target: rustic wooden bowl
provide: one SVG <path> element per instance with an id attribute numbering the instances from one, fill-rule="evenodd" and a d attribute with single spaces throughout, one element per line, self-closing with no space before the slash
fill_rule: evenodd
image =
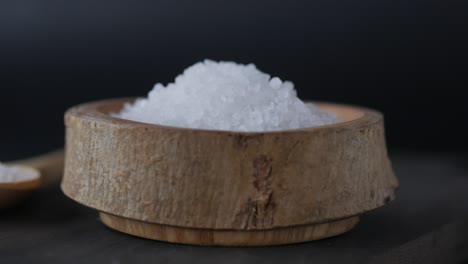
<path id="1" fill-rule="evenodd" d="M 348 231 L 357 223 L 360 214 L 382 206 L 394 199 L 394 192 L 398 184 L 393 174 L 386 150 L 383 117 L 377 111 L 356 107 L 324 103 L 317 104 L 322 110 L 334 113 L 345 122 L 329 126 L 274 132 L 250 133 L 177 128 L 136 122 L 112 117 L 109 113 L 118 112 L 129 99 L 115 99 L 86 104 L 70 109 L 66 114 L 66 159 L 64 177 L 61 185 L 63 192 L 73 200 L 100 211 L 101 220 L 108 226 L 125 233 L 147 238 L 178 243 L 203 245 L 254 246 L 296 243 L 335 236 Z"/>

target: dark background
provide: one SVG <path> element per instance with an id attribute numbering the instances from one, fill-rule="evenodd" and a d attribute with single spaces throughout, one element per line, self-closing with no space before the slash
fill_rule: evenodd
<path id="1" fill-rule="evenodd" d="M 311 100 L 332 101 L 366 106 L 384 111 L 390 157 L 400 185 L 395 202 L 362 216 L 360 225 L 346 235 L 313 243 L 260 249 L 190 247 L 146 240 L 124 235 L 106 228 L 97 220 L 97 213 L 66 198 L 56 186 L 39 189 L 29 201 L 9 211 L 0 212 L 0 263 L 139 263 L 157 262 L 256 263 L 296 262 L 307 263 L 368 263 L 361 260 L 371 257 L 373 263 L 449 263 L 467 259 L 467 222 L 468 107 L 464 90 L 468 88 L 468 0 L 256 0 L 206 1 L 156 0 L 148 1 L 126 0 L 0 0 L 0 161 L 27 157 L 63 146 L 63 114 L 66 109 L 79 103 L 111 97 L 144 96 L 156 82 L 169 83 L 185 68 L 205 58 L 255 64 L 263 71 L 294 82 L 301 98 Z"/>
<path id="2" fill-rule="evenodd" d="M 389 146 L 390 150 L 445 151 L 465 152 L 468 115 L 464 91 L 468 86 L 468 8 L 465 0 L 359 0 L 274 1 L 270 0 L 242 1 L 110 1 L 1 0 L 0 5 L 0 110 L 1 116 L 0 145 L 2 149 L 0 159 L 12 159 L 19 155 L 31 155 L 59 147 L 63 144 L 63 113 L 68 107 L 87 101 L 120 96 L 144 96 L 156 82 L 169 83 L 189 65 L 206 58 L 256 64 L 263 71 L 295 82 L 300 98 L 331 101 L 362 105 L 378 109 L 385 113 Z"/>

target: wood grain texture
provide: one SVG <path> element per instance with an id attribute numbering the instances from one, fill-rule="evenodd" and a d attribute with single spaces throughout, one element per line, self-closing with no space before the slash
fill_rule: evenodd
<path id="1" fill-rule="evenodd" d="M 215 230 L 203 229 L 196 229 L 175 227 L 144 222 L 120 217 L 104 213 L 100 213 L 100 218 L 103 223 L 112 228 L 121 232 L 140 237 L 174 243 L 209 246 L 266 246 L 290 244 L 323 239 L 339 235 L 352 229 L 359 221 L 359 217 L 353 217 L 341 220 L 320 224 L 290 227 L 266 230 L 248 231 Z"/>
<path id="2" fill-rule="evenodd" d="M 81 105 L 66 112 L 66 162 L 62 188 L 65 194 L 76 201 L 100 211 L 130 219 L 174 227 L 240 231 L 264 230 L 295 226 L 312 225 L 351 217 L 382 206 L 394 199 L 394 191 L 398 184 L 393 174 L 387 154 L 382 114 L 371 110 L 335 104 L 318 104 L 323 110 L 335 113 L 339 118 L 348 121 L 334 125 L 294 130 L 262 133 L 248 133 L 185 129 L 140 123 L 111 117 L 108 113 L 118 111 L 128 99 L 116 99 Z"/>

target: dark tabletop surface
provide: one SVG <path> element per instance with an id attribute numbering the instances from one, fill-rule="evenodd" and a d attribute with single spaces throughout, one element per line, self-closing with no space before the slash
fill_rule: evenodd
<path id="1" fill-rule="evenodd" d="M 397 193 L 397 199 L 387 206 L 363 215 L 359 224 L 350 232 L 341 236 L 314 242 L 285 246 L 254 248 L 231 248 L 186 246 L 148 240 L 134 237 L 114 231 L 104 226 L 98 219 L 96 212 L 80 205 L 65 197 L 57 186 L 45 188 L 37 192 L 27 201 L 18 207 L 0 212 L 0 263 L 146 263 L 150 262 L 165 263 L 341 263 L 424 263 L 464 263 L 468 261 L 468 155 L 403 152 L 391 154 L 396 174 L 400 181 L 400 187 Z"/>

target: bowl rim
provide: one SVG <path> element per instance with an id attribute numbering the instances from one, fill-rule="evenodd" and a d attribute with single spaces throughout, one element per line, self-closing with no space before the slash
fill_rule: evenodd
<path id="1" fill-rule="evenodd" d="M 167 130 L 206 133 L 226 134 L 230 135 L 235 134 L 246 136 L 251 136 L 265 134 L 269 134 L 273 135 L 278 134 L 319 131 L 322 130 L 346 128 L 363 125 L 362 123 L 377 122 L 381 119 L 383 120 L 383 114 L 379 111 L 365 107 L 355 105 L 321 101 L 305 101 L 305 103 L 311 103 L 320 108 L 335 108 L 351 110 L 356 112 L 358 116 L 355 118 L 333 124 L 293 129 L 281 130 L 257 131 L 216 130 L 212 129 L 191 128 L 171 126 L 149 123 L 121 118 L 110 115 L 110 113 L 101 109 L 107 106 L 115 104 L 126 104 L 141 98 L 139 97 L 118 97 L 88 102 L 77 105 L 67 110 L 65 116 L 74 115 L 88 118 L 111 124 L 125 125 L 134 127 L 163 129 Z"/>

